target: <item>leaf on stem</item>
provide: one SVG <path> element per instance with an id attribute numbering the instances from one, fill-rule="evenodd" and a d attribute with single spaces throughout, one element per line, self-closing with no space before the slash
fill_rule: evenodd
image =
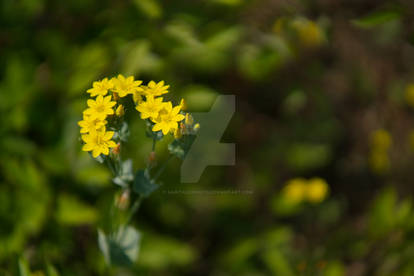
<path id="1" fill-rule="evenodd" d="M 170 153 L 176 156 L 181 159 L 185 159 L 184 158 L 188 152 L 196 136 L 194 135 L 184 135 L 179 139 L 175 140 L 170 144 L 168 145 L 168 149 Z"/>
<path id="2" fill-rule="evenodd" d="M 133 191 L 140 195 L 144 197 L 148 197 L 154 191 L 159 188 L 159 185 L 154 182 L 149 176 L 148 173 L 144 170 L 138 170 L 135 176 L 134 182 L 133 185 Z"/>
<path id="3" fill-rule="evenodd" d="M 118 266 L 132 265 L 136 260 L 138 256 L 141 237 L 140 233 L 137 230 L 130 226 L 121 226 L 117 232 L 114 236 L 108 236 L 100 229 L 98 229 L 98 239 L 99 247 L 104 256 L 106 261 L 108 265 L 120 265 Z"/>
<path id="4" fill-rule="evenodd" d="M 127 188 L 129 183 L 133 181 L 133 170 L 132 161 L 133 160 L 129 159 L 123 162 L 122 161 L 121 171 L 120 169 L 119 175 L 114 178 L 113 177 L 113 182 L 117 185 L 118 185 L 124 188 Z"/>

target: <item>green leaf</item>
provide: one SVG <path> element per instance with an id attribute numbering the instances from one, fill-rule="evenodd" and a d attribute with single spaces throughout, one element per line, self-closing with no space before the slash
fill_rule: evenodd
<path id="1" fill-rule="evenodd" d="M 144 14 L 150 18 L 152 18 L 156 19 L 161 17 L 162 15 L 162 9 L 159 3 L 155 0 L 134 0 L 133 2 L 137 8 L 143 12 Z"/>
<path id="2" fill-rule="evenodd" d="M 123 162 L 122 161 L 121 171 L 120 169 L 119 175 L 112 179 L 115 184 L 125 188 L 128 187 L 129 183 L 133 181 L 134 177 L 133 176 L 133 170 L 132 161 L 133 160 L 129 159 Z"/>
<path id="3" fill-rule="evenodd" d="M 287 257 L 277 248 L 272 248 L 272 249 L 265 251 L 262 255 L 263 260 L 264 262 L 272 272 L 272 275 L 282 275 L 287 276 L 294 275 L 292 267 L 289 262 Z"/>
<path id="4" fill-rule="evenodd" d="M 128 141 L 128 138 L 130 134 L 129 128 L 127 123 L 125 122 L 123 122 L 121 128 L 120 126 L 120 130 L 114 133 L 113 139 L 116 140 L 120 140 L 126 142 Z"/>
<path id="5" fill-rule="evenodd" d="M 387 23 L 387 22 L 400 19 L 402 15 L 400 11 L 392 10 L 384 10 L 382 11 L 377 11 L 359 19 L 352 20 L 351 22 L 356 26 L 362 28 L 366 28 L 366 29 L 374 27 L 381 24 Z"/>
<path id="6" fill-rule="evenodd" d="M 47 276 L 59 276 L 59 274 L 55 268 L 54 267 L 54 266 L 48 263 L 47 266 L 46 270 L 47 274 Z"/>
<path id="7" fill-rule="evenodd" d="M 108 236 L 100 229 L 98 229 L 98 239 L 99 247 L 103 254 L 107 263 L 110 264 L 123 266 L 128 265 L 132 265 L 136 260 L 138 256 L 139 250 L 140 241 L 141 237 L 139 232 L 131 226 L 122 226 L 113 237 Z"/>
<path id="8" fill-rule="evenodd" d="M 30 276 L 31 274 L 29 266 L 26 260 L 22 258 L 19 258 L 18 264 L 19 276 Z"/>
<path id="9" fill-rule="evenodd" d="M 176 156 L 181 159 L 184 159 L 190 148 L 196 136 L 194 135 L 184 135 L 179 139 L 175 140 L 170 144 L 168 145 L 168 149 L 170 153 Z"/>
<path id="10" fill-rule="evenodd" d="M 397 217 L 395 211 L 396 211 L 397 197 L 396 191 L 392 188 L 386 188 L 376 197 L 371 208 L 369 220 L 371 233 L 376 236 L 380 236 L 385 234 L 389 232 L 395 225 Z"/>
<path id="11" fill-rule="evenodd" d="M 142 196 L 147 197 L 158 188 L 159 188 L 159 185 L 154 182 L 149 176 L 147 171 L 143 170 L 140 170 L 136 173 L 133 185 L 133 191 Z"/>
<path id="12" fill-rule="evenodd" d="M 98 162 L 102 164 L 103 162 L 104 164 L 105 158 L 102 154 L 98 156 L 95 158 L 93 158 L 92 153 L 93 152 L 89 152 L 89 155 Z"/>
<path id="13" fill-rule="evenodd" d="M 286 157 L 287 163 L 290 167 L 299 171 L 302 171 L 319 168 L 325 166 L 331 159 L 332 154 L 330 145 L 326 144 L 300 143 L 292 145 L 286 152 Z"/>
<path id="14" fill-rule="evenodd" d="M 98 229 L 98 244 L 100 249 L 104 256 L 106 262 L 109 264 L 111 263 L 110 256 L 110 254 L 108 240 L 104 232 L 100 229 Z"/>
<path id="15" fill-rule="evenodd" d="M 148 129 L 146 131 L 146 136 L 149 138 L 154 139 L 158 141 L 162 139 L 164 135 L 163 136 L 162 131 L 153 132 L 152 130 Z"/>
<path id="16" fill-rule="evenodd" d="M 56 213 L 57 219 L 60 223 L 67 225 L 76 225 L 89 224 L 93 223 L 97 220 L 98 214 L 95 208 L 84 203 L 77 198 L 69 195 L 61 195 L 58 200 L 58 208 Z"/>

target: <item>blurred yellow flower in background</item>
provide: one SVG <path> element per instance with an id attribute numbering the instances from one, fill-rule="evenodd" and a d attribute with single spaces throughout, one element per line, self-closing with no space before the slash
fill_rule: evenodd
<path id="1" fill-rule="evenodd" d="M 388 155 L 386 151 L 378 150 L 372 150 L 370 154 L 369 159 L 369 163 L 370 167 L 373 172 L 381 174 L 386 172 L 390 170 L 391 164 Z"/>
<path id="2" fill-rule="evenodd" d="M 329 189 L 328 185 L 324 179 L 315 177 L 309 180 L 302 178 L 296 178 L 289 180 L 283 190 L 283 194 L 286 200 L 291 203 L 297 204 L 306 201 L 313 203 L 319 203 L 323 201 L 327 196 Z"/>
<path id="3" fill-rule="evenodd" d="M 299 39 L 305 46 L 310 47 L 314 47 L 319 46 L 325 42 L 325 36 L 322 29 L 321 28 L 318 24 L 310 20 L 303 18 L 299 18 L 295 20 L 294 20 L 292 24 L 293 28 L 297 31 L 297 34 Z"/>
<path id="4" fill-rule="evenodd" d="M 392 144 L 392 138 L 391 134 L 387 131 L 383 129 L 378 129 L 371 134 L 371 149 L 369 155 L 369 165 L 371 169 L 374 173 L 381 174 L 385 173 L 390 170 L 391 164 L 388 152 Z"/>
<path id="5" fill-rule="evenodd" d="M 305 198 L 306 188 L 306 180 L 302 178 L 294 178 L 296 179 L 289 180 L 286 185 L 283 191 L 283 193 L 288 201 L 289 201 L 293 203 L 297 203 L 301 202 Z"/>
<path id="6" fill-rule="evenodd" d="M 329 187 L 324 179 L 320 178 L 313 178 L 308 181 L 306 189 L 306 197 L 309 202 L 314 203 L 319 203 L 323 201 L 326 197 L 328 193 L 329 189 Z"/>
<path id="7" fill-rule="evenodd" d="M 414 84 L 408 84 L 405 90 L 405 98 L 406 102 L 409 106 L 414 107 Z"/>
<path id="8" fill-rule="evenodd" d="M 389 149 L 392 143 L 392 138 L 389 132 L 383 129 L 379 129 L 375 131 L 374 131 L 372 135 L 371 141 L 372 143 L 372 147 L 376 149 L 380 149 L 385 150 Z"/>

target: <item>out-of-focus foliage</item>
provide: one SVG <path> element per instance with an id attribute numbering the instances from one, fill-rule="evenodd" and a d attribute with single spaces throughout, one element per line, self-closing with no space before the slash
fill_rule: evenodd
<path id="1" fill-rule="evenodd" d="M 3 0 L 0 7 L 0 275 L 11 275 L 242 275 L 322 275 L 331 276 L 354 275 L 414 275 L 414 212 L 412 199 L 414 170 L 414 55 L 413 2 L 408 0 L 385 1 L 226 0 L 178 1 L 144 0 L 118 1 L 71 0 L 63 1 L 25 0 L 19 1 Z M 208 111 L 218 94 L 236 95 L 237 110 L 222 140 L 237 143 L 236 167 L 209 167 L 196 184 L 179 184 L 180 159 L 176 158 L 167 168 L 162 186 L 146 200 L 132 222 L 140 231 L 124 237 L 100 237 L 103 246 L 109 242 L 125 248 L 129 241 L 138 239 L 141 245 L 139 251 L 130 250 L 123 262 L 138 254 L 138 260 L 129 271 L 118 267 L 109 272 L 99 251 L 97 227 L 106 227 L 114 190 L 109 171 L 80 150 L 78 122 L 87 96 L 85 91 L 99 78 L 118 74 L 133 75 L 143 81 L 164 79 L 173 88 L 170 92 L 186 99 L 189 111 Z M 143 167 L 152 146 L 143 132 L 145 126 L 136 118 L 131 118 L 129 145 L 125 151 L 138 167 Z M 166 143 L 156 146 L 167 152 Z"/>

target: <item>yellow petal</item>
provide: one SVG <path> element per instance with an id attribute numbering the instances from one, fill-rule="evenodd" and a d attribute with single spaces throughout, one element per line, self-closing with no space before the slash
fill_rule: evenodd
<path id="1" fill-rule="evenodd" d="M 109 131 L 105 133 L 104 136 L 104 140 L 109 140 L 113 137 L 114 133 L 114 131 Z"/>
<path id="2" fill-rule="evenodd" d="M 95 147 L 92 152 L 92 156 L 95 158 L 99 156 L 100 154 L 100 150 L 99 149 Z"/>
<path id="3" fill-rule="evenodd" d="M 91 144 L 85 144 L 84 146 L 83 144 L 82 151 L 91 151 L 93 149 L 93 145 Z"/>

